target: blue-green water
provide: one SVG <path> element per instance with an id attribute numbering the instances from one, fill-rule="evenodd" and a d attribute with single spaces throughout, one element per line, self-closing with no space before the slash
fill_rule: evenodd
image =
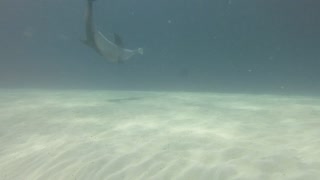
<path id="1" fill-rule="evenodd" d="M 126 47 L 133 49 L 137 47 L 143 47 L 145 51 L 144 56 L 137 56 L 123 64 L 111 64 L 81 42 L 84 37 L 84 17 L 85 1 L 70 0 L 72 1 L 27 0 L 22 2 L 3 0 L 0 7 L 0 56 L 1 60 L 0 73 L 0 87 L 36 87 L 93 89 L 158 90 L 209 91 L 228 92 L 300 94 L 317 94 L 319 87 L 318 79 L 319 75 L 319 37 L 320 25 L 318 8 L 319 4 L 317 0 L 301 1 L 250 1 L 220 0 L 216 1 L 204 0 L 155 1 L 137 0 L 133 1 L 97 0 L 94 7 L 94 18 L 96 24 L 103 33 L 116 32 L 122 37 Z"/>

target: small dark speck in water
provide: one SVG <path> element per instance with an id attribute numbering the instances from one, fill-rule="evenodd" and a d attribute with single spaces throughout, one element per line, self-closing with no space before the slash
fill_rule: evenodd
<path id="1" fill-rule="evenodd" d="M 120 98 L 108 99 L 109 102 L 120 103 L 130 101 L 135 101 L 140 100 L 145 98 L 143 97 L 129 97 L 125 98 Z"/>

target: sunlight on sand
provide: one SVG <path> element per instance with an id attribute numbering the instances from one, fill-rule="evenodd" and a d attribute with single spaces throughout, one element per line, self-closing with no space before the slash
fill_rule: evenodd
<path id="1" fill-rule="evenodd" d="M 84 179 L 155 180 L 171 179 L 188 180 L 212 179 L 221 180 L 255 180 L 259 179 L 268 180 L 314 180 L 320 178 L 320 120 L 320 99 L 305 97 L 290 97 L 266 95 L 229 94 L 207 93 L 190 93 L 90 91 L 0 90 L 0 180 Z"/>

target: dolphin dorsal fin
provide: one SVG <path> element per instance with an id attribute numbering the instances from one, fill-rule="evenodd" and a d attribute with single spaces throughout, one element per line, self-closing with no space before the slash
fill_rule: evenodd
<path id="1" fill-rule="evenodd" d="M 114 42 L 118 47 L 123 48 L 124 47 L 122 39 L 117 33 L 114 33 Z"/>

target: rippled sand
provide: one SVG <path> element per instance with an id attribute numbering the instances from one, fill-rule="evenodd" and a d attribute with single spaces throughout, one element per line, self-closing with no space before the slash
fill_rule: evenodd
<path id="1" fill-rule="evenodd" d="M 132 180 L 167 180 L 171 179 L 188 180 L 230 180 L 315 180 L 320 178 L 320 99 L 304 97 L 291 97 L 263 95 L 196 93 L 134 92 L 96 91 L 0 90 L 0 180 L 68 180 L 72 179 L 83 180 L 121 179 Z"/>

